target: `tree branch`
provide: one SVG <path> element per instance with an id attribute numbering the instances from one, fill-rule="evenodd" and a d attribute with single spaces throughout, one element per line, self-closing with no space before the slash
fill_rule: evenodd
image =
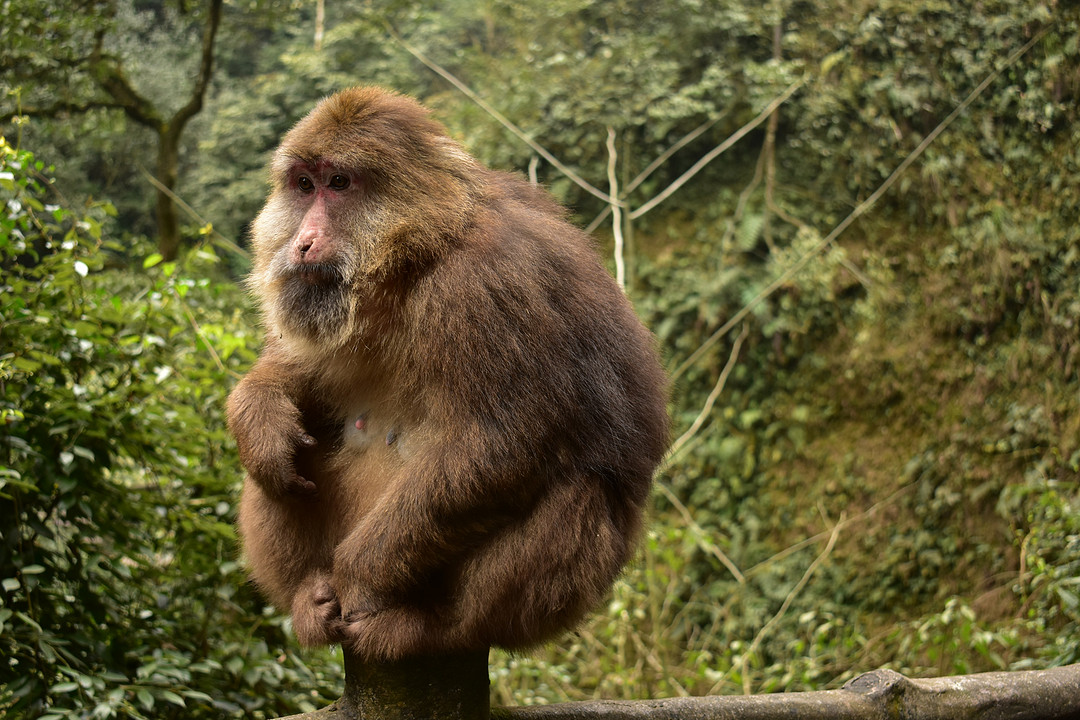
<path id="1" fill-rule="evenodd" d="M 440 65 L 406 42 L 393 26 L 386 22 L 386 30 L 397 43 L 430 69 L 440 75 L 473 101 L 492 117 L 505 127 L 561 172 L 569 179 L 586 191 L 606 203 L 621 203 L 619 199 L 613 198 L 586 181 L 579 175 L 561 162 L 553 155 L 497 110 L 486 102 L 462 81 Z"/>
<path id="2" fill-rule="evenodd" d="M 625 265 L 623 253 L 624 245 L 621 210 L 618 204 L 614 199 L 620 196 L 616 174 L 617 157 L 615 145 L 616 134 L 614 129 L 610 125 L 607 129 L 608 173 L 610 196 L 613 199 L 609 206 L 612 210 L 613 220 L 612 227 L 614 239 L 614 258 L 616 270 L 616 280 L 620 288 L 625 291 Z"/>
<path id="3" fill-rule="evenodd" d="M 208 13 L 207 23 L 203 35 L 199 73 L 189 101 L 174 114 L 169 124 L 169 131 L 178 135 L 189 120 L 202 110 L 205 94 L 212 76 L 215 40 L 222 16 L 223 0 L 212 0 Z"/>
<path id="4" fill-rule="evenodd" d="M 670 196 L 713 160 L 732 146 L 752 130 L 770 117 L 775 110 L 786 101 L 800 88 L 805 84 L 807 78 L 800 78 L 794 82 L 782 93 L 765 107 L 757 116 L 696 162 L 693 166 L 661 192 L 637 209 L 630 213 L 630 218 L 635 219 L 648 212 Z"/>
<path id="5" fill-rule="evenodd" d="M 883 669 L 863 674 L 849 681 L 839 690 L 744 696 L 715 696 L 634 701 L 590 701 L 492 709 L 491 720 L 675 720 L 680 718 L 762 720 L 797 718 L 804 720 L 866 720 L 901 717 L 913 720 L 1064 720 L 1077 717 L 1080 707 L 1080 664 L 1043 670 L 1003 672 L 925 679 L 909 679 L 894 671 Z"/>
<path id="6" fill-rule="evenodd" d="M 116 102 L 116 107 L 123 110 L 131 119 L 160 133 L 165 128 L 165 122 L 151 102 L 137 91 L 126 76 L 117 59 L 104 55 L 102 51 L 105 31 L 100 29 L 96 35 L 94 48 L 88 63 L 88 70 L 91 77 L 98 86 Z"/>

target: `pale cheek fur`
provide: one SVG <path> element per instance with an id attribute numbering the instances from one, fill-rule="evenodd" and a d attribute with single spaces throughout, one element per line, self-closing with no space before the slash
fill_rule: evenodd
<path id="1" fill-rule="evenodd" d="M 296 210 L 286 200 L 275 195 L 268 202 L 252 223 L 252 239 L 255 262 L 254 273 L 262 273 L 266 271 L 268 262 L 283 248 L 287 248 L 303 217 L 303 213 Z"/>

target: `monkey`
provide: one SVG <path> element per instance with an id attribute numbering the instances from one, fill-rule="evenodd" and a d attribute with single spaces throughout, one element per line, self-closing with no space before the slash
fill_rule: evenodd
<path id="1" fill-rule="evenodd" d="M 390 91 L 361 86 L 325 98 L 287 133 L 271 159 L 269 197 L 252 224 L 253 265 L 248 280 L 265 332 L 264 348 L 227 399 L 227 420 L 246 474 L 238 511 L 238 531 L 251 578 L 275 606 L 291 613 L 294 636 L 304 646 L 339 644 L 371 662 L 482 650 L 492 646 L 526 650 L 572 627 L 600 602 L 636 549 L 655 469 L 668 445 L 667 384 L 654 339 L 606 270 L 589 237 L 567 220 L 567 212 L 546 192 L 516 175 L 489 169 L 465 151 L 418 101 Z"/>

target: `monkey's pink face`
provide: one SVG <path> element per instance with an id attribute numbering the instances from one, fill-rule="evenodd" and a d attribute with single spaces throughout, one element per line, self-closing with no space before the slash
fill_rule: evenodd
<path id="1" fill-rule="evenodd" d="M 290 203 L 303 212 L 303 217 L 287 249 L 287 261 L 302 279 L 317 283 L 323 279 L 322 268 L 340 263 L 355 240 L 347 230 L 352 220 L 352 211 L 360 202 L 361 184 L 359 174 L 320 159 L 317 163 L 295 162 L 287 173 L 285 192 L 289 195 Z"/>
<path id="2" fill-rule="evenodd" d="M 254 230 L 257 249 L 255 284 L 261 295 L 269 318 L 279 329 L 300 334 L 309 341 L 324 342 L 333 340 L 349 325 L 354 303 L 351 288 L 360 266 L 365 225 L 364 180 L 361 174 L 322 159 L 310 162 L 294 158 L 283 172 L 279 172 L 274 193 L 256 222 Z"/>

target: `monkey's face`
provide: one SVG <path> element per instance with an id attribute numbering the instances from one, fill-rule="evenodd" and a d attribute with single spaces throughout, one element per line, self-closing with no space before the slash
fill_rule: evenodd
<path id="1" fill-rule="evenodd" d="M 255 265 L 250 282 L 261 301 L 268 330 L 298 347 L 335 349 L 356 338 L 361 326 L 359 313 L 374 285 L 396 273 L 410 273 L 462 240 L 479 186 L 479 167 L 414 101 L 371 89 L 357 88 L 326 100 L 286 135 L 271 164 L 272 193 L 253 226 Z"/>
<path id="2" fill-rule="evenodd" d="M 280 334 L 323 346 L 336 347 L 353 333 L 357 301 L 357 286 L 366 255 L 370 256 L 379 231 L 374 225 L 381 214 L 379 203 L 364 201 L 370 191 L 361 172 L 323 160 L 312 162 L 293 159 L 275 183 L 275 189 L 254 224 L 255 268 L 251 281 L 262 302 L 268 326 Z"/>

